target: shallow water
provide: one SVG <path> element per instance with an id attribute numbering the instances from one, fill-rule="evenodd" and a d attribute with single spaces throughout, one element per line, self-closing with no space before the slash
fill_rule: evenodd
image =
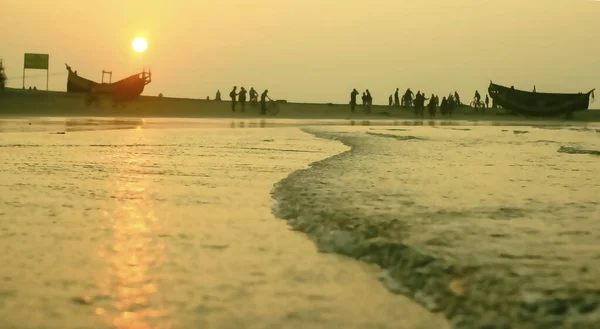
<path id="1" fill-rule="evenodd" d="M 397 282 L 389 284 L 407 293 L 434 309 L 444 310 L 449 317 L 468 328 L 490 325 L 517 328 L 587 328 L 600 322 L 599 250 L 600 184 L 597 179 L 600 173 L 600 135 L 596 129 L 581 127 L 472 127 L 333 127 L 308 130 L 322 137 L 340 140 L 352 146 L 352 151 L 323 161 L 304 171 L 296 173 L 278 185 L 279 215 L 288 218 L 293 226 L 316 238 L 321 248 L 388 265 Z"/>
<path id="2" fill-rule="evenodd" d="M 88 131 L 143 128 L 148 129 L 163 128 L 258 128 L 289 127 L 324 126 L 432 126 L 436 127 L 491 126 L 512 126 L 566 128 L 579 128 L 600 129 L 600 123 L 595 122 L 581 123 L 575 123 L 556 121 L 520 121 L 500 120 L 496 121 L 482 120 L 461 120 L 460 117 L 431 120 L 426 119 L 406 120 L 372 119 L 368 120 L 343 119 L 279 119 L 275 118 L 221 119 L 193 119 L 171 118 L 111 118 L 89 117 L 26 117 L 22 118 L 0 118 L 0 132 L 46 132 L 57 133 L 81 131 Z"/>
<path id="3" fill-rule="evenodd" d="M 194 128 L 142 129 L 136 122 L 116 123 L 137 129 L 94 131 L 81 131 L 85 125 L 60 123 L 37 132 L 18 132 L 17 128 L 0 135 L 0 251 L 0 328 L 320 328 L 445 328 L 447 323 L 439 316 L 431 314 L 404 297 L 387 292 L 376 279 L 377 268 L 333 255 L 319 254 L 311 242 L 271 214 L 272 199 L 268 196 L 273 184 L 294 170 L 348 149 L 339 143 L 314 137 L 294 128 L 250 129 L 200 129 Z M 2 126 L 38 127 L 38 123 L 18 122 Z M 56 127 L 73 127 L 65 134 L 49 134 L 66 131 Z M 115 129 L 110 123 L 105 125 L 98 129 Z"/>

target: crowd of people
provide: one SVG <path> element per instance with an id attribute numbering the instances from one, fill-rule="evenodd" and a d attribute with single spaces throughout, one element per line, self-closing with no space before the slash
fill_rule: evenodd
<path id="1" fill-rule="evenodd" d="M 250 103 L 255 104 L 259 103 L 258 99 L 259 95 L 257 91 L 252 87 L 248 91 L 242 86 L 238 92 L 237 86 L 234 86 L 229 95 L 231 99 L 232 112 L 236 112 L 236 107 L 239 102 L 241 108 L 241 112 L 245 112 L 245 107 L 248 97 Z M 268 89 L 265 89 L 261 95 L 260 93 L 260 100 L 261 114 L 266 114 L 267 110 L 267 100 L 271 100 L 268 95 Z M 216 101 L 222 101 L 220 90 L 217 90 L 215 98 Z"/>
<path id="2" fill-rule="evenodd" d="M 445 96 L 440 100 L 439 95 L 432 94 L 428 98 L 424 92 L 419 91 L 415 94 L 409 87 L 401 96 L 399 88 L 396 88 L 395 92 L 389 96 L 389 101 L 388 105 L 391 107 L 413 108 L 416 116 L 425 117 L 426 110 L 430 117 L 436 117 L 438 108 L 442 116 L 452 116 L 454 109 L 458 106 L 463 105 L 460 96 L 456 91 Z M 248 91 L 243 87 L 239 89 L 235 85 L 229 94 L 231 101 L 231 108 L 232 112 L 236 112 L 239 103 L 241 112 L 245 112 L 247 100 L 253 104 L 260 104 L 261 114 L 267 114 L 267 100 L 271 100 L 268 95 L 268 89 L 264 90 L 259 99 L 259 94 L 253 87 Z M 481 96 L 476 89 L 472 104 L 467 105 L 482 109 L 490 107 L 490 99 L 488 95 L 485 96 L 485 101 L 481 101 Z M 366 113 L 370 112 L 373 102 L 373 97 L 368 88 L 362 94 L 361 98 L 363 109 Z M 355 112 L 360 92 L 355 87 L 350 94 L 350 106 L 351 112 Z M 214 100 L 218 101 L 222 100 L 221 94 L 218 89 Z"/>
<path id="3" fill-rule="evenodd" d="M 463 105 L 458 92 L 451 93 L 440 100 L 439 95 L 432 94 L 428 98 L 424 92 L 418 91 L 415 95 L 409 87 L 400 97 L 399 88 L 396 88 L 395 92 L 389 96 L 388 103 L 389 107 L 394 107 L 413 108 L 416 116 L 424 117 L 426 109 L 430 117 L 435 117 L 438 107 L 443 116 L 451 116 L 454 110 L 458 106 Z M 485 96 L 485 102 L 481 102 L 481 96 L 476 89 L 473 104 L 468 105 L 481 109 L 490 107 L 490 99 L 488 95 Z M 370 112 L 373 99 L 371 94 L 367 88 L 362 97 L 362 105 L 365 112 Z M 355 111 L 357 103 L 357 95 L 360 93 L 355 89 L 353 89 L 350 96 L 350 106 L 351 112 Z"/>

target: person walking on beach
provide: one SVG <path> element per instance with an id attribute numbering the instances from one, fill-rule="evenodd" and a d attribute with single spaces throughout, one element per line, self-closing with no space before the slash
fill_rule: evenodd
<path id="1" fill-rule="evenodd" d="M 366 106 L 367 102 L 367 97 L 365 92 L 363 92 L 362 97 L 362 103 L 363 107 Z"/>
<path id="2" fill-rule="evenodd" d="M 393 105 L 393 96 L 394 95 L 390 94 L 389 99 L 389 106 L 392 107 Z"/>
<path id="3" fill-rule="evenodd" d="M 241 89 L 238 95 L 238 100 L 240 103 L 242 112 L 245 112 L 245 110 L 246 96 L 247 92 L 244 87 L 241 87 Z"/>
<path id="4" fill-rule="evenodd" d="M 460 97 L 458 93 L 457 92 L 456 90 L 454 93 L 454 100 L 456 105 L 461 105 Z"/>
<path id="5" fill-rule="evenodd" d="M 394 94 L 394 105 L 395 107 L 399 107 L 400 106 L 399 93 L 399 88 L 397 88 Z"/>
<path id="6" fill-rule="evenodd" d="M 215 100 L 217 101 L 221 101 L 221 95 L 220 90 L 217 90 Z"/>
<path id="7" fill-rule="evenodd" d="M 351 112 L 354 112 L 355 110 L 357 99 L 357 95 L 360 93 L 354 88 L 350 95 L 351 97 L 350 104 L 351 108 Z"/>
<path id="8" fill-rule="evenodd" d="M 232 112 L 235 112 L 236 102 L 236 96 L 238 95 L 236 91 L 237 91 L 237 86 L 234 86 L 229 96 L 230 96 L 232 104 Z"/>
<path id="9" fill-rule="evenodd" d="M 485 107 L 488 108 L 489 106 L 489 97 L 486 93 L 485 102 Z"/>
<path id="10" fill-rule="evenodd" d="M 475 92 L 474 99 L 475 99 L 477 104 L 479 104 L 481 100 L 481 97 L 477 89 Z"/>
<path id="11" fill-rule="evenodd" d="M 261 105 L 261 115 L 263 115 L 267 113 L 266 102 L 267 99 L 271 100 L 268 96 L 268 89 L 266 89 L 261 95 L 260 103 Z"/>

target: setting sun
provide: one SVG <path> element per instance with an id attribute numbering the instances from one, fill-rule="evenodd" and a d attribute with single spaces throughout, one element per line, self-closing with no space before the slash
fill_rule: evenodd
<path id="1" fill-rule="evenodd" d="M 137 52 L 144 52 L 147 48 L 148 45 L 146 40 L 142 38 L 137 38 L 133 41 L 132 46 L 132 48 Z"/>

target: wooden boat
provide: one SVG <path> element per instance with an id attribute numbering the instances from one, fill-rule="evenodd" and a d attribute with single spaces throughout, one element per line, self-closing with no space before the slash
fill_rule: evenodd
<path id="1" fill-rule="evenodd" d="M 518 90 L 513 87 L 507 87 L 496 84 L 490 81 L 488 92 L 495 105 L 499 105 L 518 114 L 529 116 L 572 116 L 573 112 L 587 110 L 590 103 L 590 94 L 594 98 L 594 88 L 586 93 L 543 93 Z"/>
<path id="2" fill-rule="evenodd" d="M 65 64 L 68 71 L 67 92 L 78 93 L 87 93 L 93 90 L 94 93 L 99 94 L 109 95 L 113 97 L 113 99 L 122 101 L 134 99 L 142 93 L 145 86 L 151 82 L 151 72 L 142 72 L 113 83 L 98 83 L 88 79 L 78 76 L 77 71 L 73 71 L 69 65 Z"/>

